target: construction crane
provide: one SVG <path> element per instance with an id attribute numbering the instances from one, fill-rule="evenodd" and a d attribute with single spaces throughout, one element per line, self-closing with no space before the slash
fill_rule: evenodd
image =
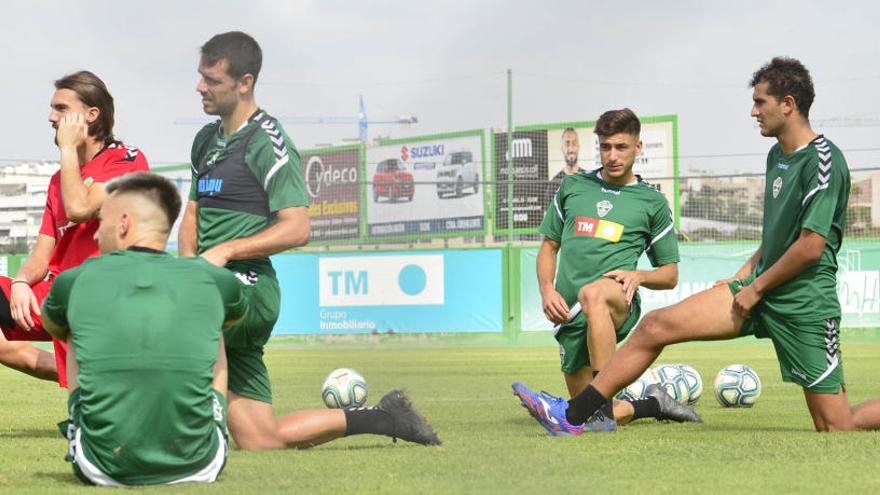
<path id="1" fill-rule="evenodd" d="M 359 110 L 357 116 L 277 116 L 277 120 L 284 124 L 318 124 L 347 125 L 356 124 L 358 128 L 358 139 L 365 144 L 369 141 L 368 130 L 368 125 L 381 125 L 392 124 L 409 125 L 419 123 L 416 116 L 400 116 L 396 119 L 382 120 L 369 120 L 366 114 L 363 96 L 359 94 Z M 210 115 L 200 117 L 182 117 L 175 119 L 174 125 L 203 125 L 214 120 Z"/>

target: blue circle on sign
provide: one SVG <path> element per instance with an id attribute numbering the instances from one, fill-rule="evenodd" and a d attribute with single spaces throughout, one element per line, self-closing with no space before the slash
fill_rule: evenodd
<path id="1" fill-rule="evenodd" d="M 414 296 L 419 294 L 425 289 L 427 280 L 426 273 L 419 265 L 410 264 L 403 267 L 400 272 L 398 278 L 398 283 L 401 290 L 406 294 L 410 296 Z"/>

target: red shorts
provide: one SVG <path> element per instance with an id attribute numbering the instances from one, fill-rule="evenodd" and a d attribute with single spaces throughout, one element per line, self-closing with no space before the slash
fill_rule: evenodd
<path id="1" fill-rule="evenodd" d="M 10 328 L 2 327 L 2 331 L 6 339 L 12 341 L 52 341 L 54 346 L 56 363 L 60 387 L 67 387 L 66 370 L 66 342 L 62 342 L 55 339 L 43 328 L 41 316 L 32 311 L 31 316 L 36 326 L 31 331 L 27 331 L 17 326 Z M 39 304 L 42 305 L 43 301 L 47 296 L 51 287 L 51 281 L 42 281 L 30 286 Z M 0 276 L 0 288 L 8 301 L 10 297 L 12 279 Z"/>

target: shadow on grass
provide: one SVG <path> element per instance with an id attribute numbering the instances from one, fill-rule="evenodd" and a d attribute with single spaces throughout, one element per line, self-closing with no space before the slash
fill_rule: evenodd
<path id="1" fill-rule="evenodd" d="M 57 428 L 55 429 L 35 429 L 5 432 L 0 432 L 0 438 L 63 438 Z"/>
<path id="2" fill-rule="evenodd" d="M 45 480 L 51 480 L 60 483 L 76 486 L 86 486 L 71 472 L 35 472 L 33 477 Z"/>
<path id="3" fill-rule="evenodd" d="M 350 446 L 346 446 L 339 444 L 327 444 L 316 447 L 315 450 L 326 451 L 359 451 L 380 450 L 396 448 L 426 448 L 426 446 L 420 445 L 412 442 L 408 442 L 400 440 L 395 444 L 390 441 L 386 444 L 356 445 Z"/>

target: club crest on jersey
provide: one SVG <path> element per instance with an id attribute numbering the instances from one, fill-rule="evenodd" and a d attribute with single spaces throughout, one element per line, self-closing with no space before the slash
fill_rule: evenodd
<path id="1" fill-rule="evenodd" d="M 206 166 L 210 167 L 214 165 L 219 157 L 220 153 L 220 151 L 219 150 L 214 152 L 206 162 Z"/>
<path id="2" fill-rule="evenodd" d="M 783 183 L 783 181 L 781 177 L 777 177 L 773 182 L 772 187 L 772 191 L 773 197 L 775 200 L 779 194 L 781 190 Z"/>
<path id="3" fill-rule="evenodd" d="M 599 201 L 596 206 L 599 217 L 604 217 L 610 212 L 613 207 L 613 205 L 610 201 L 606 200 Z"/>

